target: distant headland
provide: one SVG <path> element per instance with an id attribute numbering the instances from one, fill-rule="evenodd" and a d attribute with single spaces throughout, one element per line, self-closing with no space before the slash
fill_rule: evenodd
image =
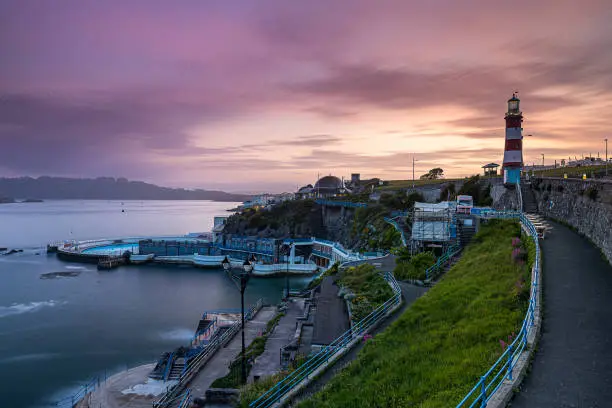
<path id="1" fill-rule="evenodd" d="M 13 198 L 9 197 L 1 197 L 0 195 L 0 204 L 18 203 L 39 203 L 44 202 L 43 200 L 39 199 L 31 199 L 29 198 L 24 200 L 18 201 Z"/>
<path id="2" fill-rule="evenodd" d="M 250 199 L 250 196 L 243 194 L 236 194 L 213 190 L 173 188 L 163 187 L 139 181 L 130 181 L 124 178 L 101 177 L 93 179 L 83 179 L 42 176 L 37 178 L 26 177 L 14 178 L 0 178 L 0 203 L 14 203 L 18 201 L 10 197 L 36 197 L 36 199 L 29 199 L 25 202 L 38 202 L 43 199 L 72 199 L 135 200 L 205 200 L 231 202 L 240 202 Z"/>

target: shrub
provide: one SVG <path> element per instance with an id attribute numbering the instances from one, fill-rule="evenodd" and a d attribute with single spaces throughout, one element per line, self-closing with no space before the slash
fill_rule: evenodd
<path id="1" fill-rule="evenodd" d="M 394 274 L 397 279 L 404 280 L 410 279 L 425 280 L 426 276 L 425 271 L 436 263 L 436 258 L 434 252 L 423 252 L 415 255 L 408 261 L 398 260 L 397 265 L 394 271 Z"/>
<path id="2" fill-rule="evenodd" d="M 381 304 L 388 300 L 393 294 L 391 287 L 372 265 L 366 264 L 349 268 L 343 272 L 339 279 L 339 283 L 350 290 L 355 296 L 350 300 L 353 311 L 353 320 L 357 321 L 366 316 L 373 310 Z"/>

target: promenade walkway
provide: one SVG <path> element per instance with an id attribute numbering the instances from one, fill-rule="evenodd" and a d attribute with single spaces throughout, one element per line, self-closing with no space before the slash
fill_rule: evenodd
<path id="1" fill-rule="evenodd" d="M 543 254 L 543 319 L 542 334 L 531 372 L 527 376 L 521 390 L 511 404 L 512 408 L 534 407 L 543 408 L 581 407 L 600 408 L 612 406 L 612 268 L 602 257 L 598 249 L 567 227 L 552 222 L 555 230 L 542 242 Z"/>
<path id="2" fill-rule="evenodd" d="M 217 351 L 214 355 L 191 382 L 188 387 L 192 390 L 193 397 L 204 397 L 206 391 L 215 380 L 228 374 L 229 372 L 229 365 L 241 351 L 241 334 L 239 331 L 234 338 L 223 348 Z M 268 306 L 262 308 L 252 320 L 245 323 L 245 343 L 247 348 L 255 338 L 263 333 L 269 320 L 270 320 L 276 315 L 276 307 L 272 306 Z"/>
<path id="3" fill-rule="evenodd" d="M 254 376 L 263 377 L 269 376 L 279 372 L 281 368 L 280 356 L 281 347 L 285 346 L 293 340 L 295 335 L 297 318 L 303 315 L 304 309 L 305 299 L 301 298 L 293 298 L 288 302 L 285 314 L 279 321 L 272 333 L 268 337 L 264 352 L 256 358 L 255 362 L 249 374 L 249 382 L 253 381 Z"/>

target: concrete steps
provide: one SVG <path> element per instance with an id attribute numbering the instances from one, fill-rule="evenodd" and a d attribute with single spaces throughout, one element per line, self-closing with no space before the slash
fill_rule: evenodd
<path id="1" fill-rule="evenodd" d="M 174 360 L 173 364 L 168 377 L 168 380 L 178 380 L 180 377 L 182 373 L 185 366 L 185 360 L 183 357 L 179 357 Z"/>
<path id="2" fill-rule="evenodd" d="M 530 220 L 535 227 L 539 237 L 543 239 L 547 235 L 552 231 L 553 227 L 541 216 L 537 214 L 525 214 L 526 218 Z"/>
<path id="3" fill-rule="evenodd" d="M 468 226 L 460 224 L 459 223 L 458 228 L 459 241 L 462 247 L 464 247 L 469 244 L 476 232 L 476 227 L 474 226 Z"/>
<path id="4" fill-rule="evenodd" d="M 523 203 L 523 212 L 528 213 L 538 213 L 538 207 L 536 199 L 530 184 L 521 184 L 520 189 L 521 187 L 521 192 Z"/>

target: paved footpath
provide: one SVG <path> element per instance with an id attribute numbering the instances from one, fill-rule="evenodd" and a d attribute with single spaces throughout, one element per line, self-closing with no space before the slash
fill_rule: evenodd
<path id="1" fill-rule="evenodd" d="M 241 350 L 241 334 L 240 330 L 235 336 L 225 347 L 218 350 L 191 382 L 188 387 L 192 390 L 192 394 L 196 397 L 204 397 L 206 391 L 214 381 L 216 379 L 224 376 L 229 373 L 229 364 L 237 357 Z M 266 327 L 268 321 L 272 319 L 276 313 L 276 306 L 266 306 L 259 311 L 253 320 L 246 322 L 245 327 L 245 344 L 247 348 L 253 340 L 262 334 Z"/>
<path id="2" fill-rule="evenodd" d="M 542 332 L 532 369 L 528 374 L 520 391 L 511 404 L 512 408 L 532 407 L 545 408 L 550 407 L 561 408 L 566 407 L 595 408 L 612 407 L 612 268 L 601 256 L 599 250 L 582 237 L 564 226 L 552 222 L 554 231 L 542 242 L 543 254 L 543 302 L 544 312 Z"/>
<path id="3" fill-rule="evenodd" d="M 304 309 L 305 299 L 301 298 L 292 298 L 289 302 L 284 316 L 280 318 L 279 322 L 267 339 L 264 352 L 256 358 L 253 366 L 249 374 L 249 382 L 253 381 L 254 376 L 264 377 L 272 375 L 280 371 L 281 367 L 280 358 L 280 349 L 292 341 L 296 331 L 297 318 L 303 315 Z"/>

